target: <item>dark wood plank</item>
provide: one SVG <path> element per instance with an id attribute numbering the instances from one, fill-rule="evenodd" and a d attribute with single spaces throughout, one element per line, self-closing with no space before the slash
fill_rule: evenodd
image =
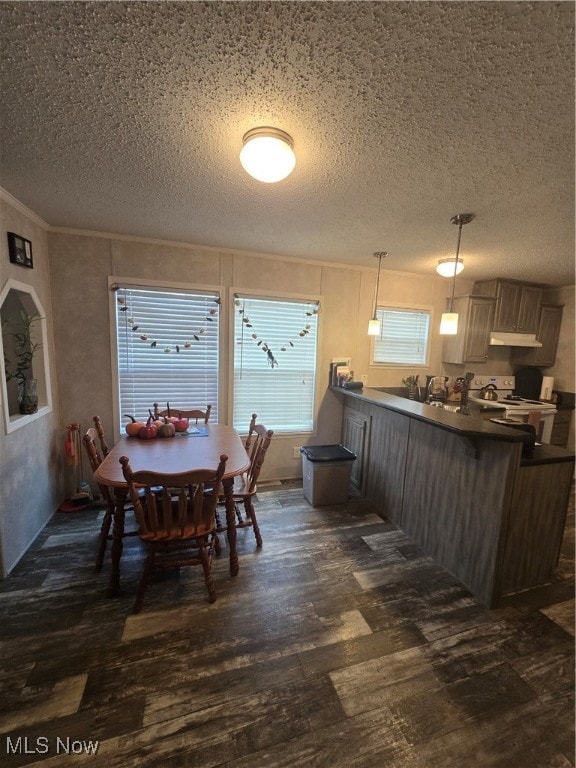
<path id="1" fill-rule="evenodd" d="M 219 599 L 211 606 L 195 573 L 167 573 L 156 581 L 142 615 L 130 613 L 144 551 L 134 539 L 124 549 L 122 595 L 113 601 L 105 596 L 107 572 L 93 573 L 93 551 L 98 537 L 100 514 L 92 510 L 73 516 L 56 515 L 10 577 L 0 584 L 0 763 L 7 768 L 49 765 L 53 768 L 89 763 L 96 768 L 273 767 L 438 768 L 469 765 L 499 768 L 573 768 L 574 718 L 573 686 L 574 638 L 566 629 L 567 604 L 574 596 L 573 544 L 574 506 L 572 495 L 556 584 L 511 598 L 501 610 L 486 610 L 459 582 L 422 553 L 405 532 L 376 517 L 372 506 L 355 502 L 318 510 L 303 501 L 302 488 L 288 482 L 276 490 L 260 491 L 258 515 L 265 544 L 257 553 L 251 531 L 240 532 L 237 546 L 243 561 L 238 578 L 230 578 L 226 553 L 214 563 Z M 95 756 L 56 754 L 57 739 L 100 742 Z M 48 738 L 48 753 L 33 752 L 39 738 Z M 7 754 L 7 737 L 22 748 Z"/>

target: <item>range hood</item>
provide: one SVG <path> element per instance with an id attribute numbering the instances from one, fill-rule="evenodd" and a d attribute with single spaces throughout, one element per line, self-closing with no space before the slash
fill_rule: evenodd
<path id="1" fill-rule="evenodd" d="M 490 345 L 495 346 L 502 346 L 525 347 L 539 348 L 542 347 L 542 343 L 537 340 L 535 334 L 503 332 L 493 331 L 490 335 Z"/>

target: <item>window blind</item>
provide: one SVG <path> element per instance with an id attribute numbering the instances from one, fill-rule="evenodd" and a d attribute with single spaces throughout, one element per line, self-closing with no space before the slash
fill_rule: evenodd
<path id="1" fill-rule="evenodd" d="M 144 419 L 155 402 L 165 409 L 167 401 L 174 408 L 205 408 L 208 403 L 212 405 L 211 420 L 218 421 L 218 367 L 219 313 L 218 296 L 214 294 L 158 288 L 136 288 L 125 286 L 116 291 L 116 314 L 119 400 L 121 424 L 125 413 Z"/>
<path id="2" fill-rule="evenodd" d="M 236 296 L 234 308 L 234 390 L 233 421 L 235 429 L 245 430 L 253 413 L 257 413 L 258 421 L 276 432 L 309 431 L 313 430 L 317 347 L 317 303 L 276 299 Z"/>
<path id="3" fill-rule="evenodd" d="M 373 339 L 373 363 L 404 364 L 426 364 L 428 351 L 430 312 L 426 310 L 409 310 L 397 308 L 377 308 L 377 316 L 380 321 L 380 334 Z"/>

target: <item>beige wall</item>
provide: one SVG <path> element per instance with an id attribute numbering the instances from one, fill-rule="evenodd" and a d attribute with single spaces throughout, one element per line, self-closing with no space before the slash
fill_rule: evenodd
<path id="1" fill-rule="evenodd" d="M 420 370 L 401 368 L 370 366 L 370 341 L 366 331 L 372 308 L 377 270 L 282 259 L 272 256 L 216 250 L 179 244 L 53 232 L 49 236 L 58 381 L 63 420 L 89 424 L 94 414 L 100 415 L 109 430 L 113 422 L 113 383 L 109 326 L 108 277 L 131 278 L 221 286 L 225 289 L 277 291 L 321 296 L 317 432 L 311 436 L 278 436 L 274 439 L 263 473 L 266 478 L 301 477 L 300 459 L 293 458 L 293 449 L 305 442 L 320 444 L 340 441 L 340 399 L 326 391 L 329 363 L 334 356 L 351 357 L 356 380 L 366 374 L 368 386 L 400 387 L 403 376 L 419 372 L 424 381 L 427 374 L 461 375 L 469 366 L 442 365 L 441 339 L 436 330 L 450 290 L 450 282 L 435 275 L 425 276 L 383 270 L 378 303 L 405 306 L 429 307 L 432 312 L 432 339 L 429 365 Z M 508 348 L 492 348 L 486 363 L 474 366 L 474 373 L 511 373 Z M 221 375 L 220 419 L 228 422 L 230 409 L 229 372 L 224 354 L 225 365 Z M 457 279 L 456 293 L 471 292 L 472 282 Z M 225 321 L 230 307 L 222 307 Z"/>
<path id="2" fill-rule="evenodd" d="M 52 382 L 53 408 L 52 412 L 6 435 L 3 411 L 0 416 L 2 423 L 0 438 L 0 570 L 3 578 L 9 573 L 53 514 L 65 496 L 66 476 L 63 457 L 64 439 L 58 416 L 58 401 L 52 362 Z M 0 291 L 10 278 L 33 287 L 46 313 L 49 347 L 48 352 L 51 362 L 54 354 L 51 315 L 51 299 L 46 228 L 41 223 L 17 206 L 0 199 Z M 9 262 L 7 236 L 8 231 L 14 232 L 32 241 L 33 270 Z"/>
<path id="3" fill-rule="evenodd" d="M 89 425 L 93 415 L 99 414 L 109 430 L 113 425 L 111 351 L 109 331 L 109 277 L 132 278 L 222 286 L 226 289 L 276 291 L 321 296 L 318 410 L 318 430 L 313 436 L 276 436 L 265 466 L 264 476 L 272 479 L 301 476 L 300 458 L 293 458 L 293 449 L 308 441 L 319 444 L 339 441 L 341 412 L 339 399 L 326 391 L 329 365 L 333 357 L 350 356 L 357 380 L 365 373 L 371 386 L 401 386 L 401 378 L 411 371 L 404 369 L 382 369 L 369 366 L 369 338 L 365 332 L 371 315 L 376 270 L 337 266 L 190 246 L 53 232 L 49 234 L 58 381 L 63 422 L 74 421 Z M 402 297 L 402 303 L 432 307 L 436 328 L 447 294 L 447 282 L 435 276 L 426 277 L 386 272 L 380 284 L 380 301 L 395 303 Z M 440 339 L 433 333 L 430 365 L 420 373 L 437 373 L 441 368 Z M 222 396 L 219 406 L 222 421 L 229 420 L 228 368 L 221 374 Z"/>

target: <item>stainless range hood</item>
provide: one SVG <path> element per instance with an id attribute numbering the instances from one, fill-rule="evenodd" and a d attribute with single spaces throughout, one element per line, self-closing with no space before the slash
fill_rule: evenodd
<path id="1" fill-rule="evenodd" d="M 519 333 L 503 332 L 493 331 L 490 335 L 490 345 L 495 346 L 502 346 L 525 347 L 539 348 L 542 347 L 542 343 L 537 340 L 535 334 Z"/>

